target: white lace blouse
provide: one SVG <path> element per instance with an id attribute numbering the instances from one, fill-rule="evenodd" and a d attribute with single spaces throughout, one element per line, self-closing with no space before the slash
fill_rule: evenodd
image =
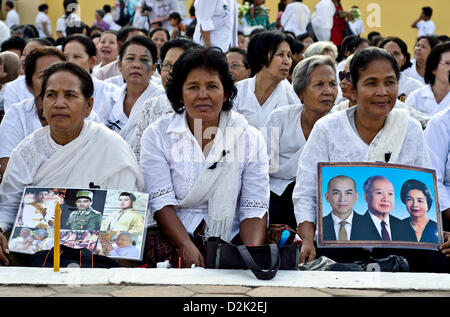
<path id="1" fill-rule="evenodd" d="M 146 190 L 149 194 L 149 207 L 152 214 L 171 204 L 175 206 L 176 213 L 188 232 L 192 234 L 204 218 L 207 223 L 208 213 L 208 203 L 189 209 L 177 208 L 178 203 L 187 196 L 206 164 L 206 159 L 198 143 L 188 127 L 185 113 L 183 114 L 171 114 L 163 117 L 149 126 L 142 136 L 141 143 L 142 148 L 140 165 L 144 177 Z M 259 131 L 249 125 L 238 141 L 242 146 L 243 160 L 239 161 L 241 177 L 238 204 L 232 228 L 231 237 L 239 233 L 239 225 L 244 219 L 257 217 L 261 218 L 267 213 L 270 196 L 268 170 L 269 166 L 264 139 Z"/>
<path id="2" fill-rule="evenodd" d="M 343 111 L 339 111 L 328 115 L 318 120 L 315 125 L 306 143 L 300 156 L 299 167 L 297 173 L 297 181 L 293 193 L 294 212 L 296 217 L 297 225 L 306 221 L 316 223 L 317 215 L 317 162 L 363 162 L 369 147 L 361 138 L 353 128 L 349 118 L 350 113 L 355 111 L 355 107 Z M 394 163 L 431 168 L 432 169 L 427 147 L 421 126 L 415 119 L 410 118 L 408 123 L 406 135 L 397 162 L 391 162 Z"/>

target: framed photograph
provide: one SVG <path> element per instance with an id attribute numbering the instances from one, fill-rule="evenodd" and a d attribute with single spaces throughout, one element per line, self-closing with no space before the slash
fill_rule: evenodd
<path id="1" fill-rule="evenodd" d="M 398 164 L 374 163 L 318 163 L 318 247 L 377 247 L 426 249 L 437 250 L 437 246 L 443 242 L 442 222 L 439 204 L 435 172 L 434 170 Z"/>
<path id="2" fill-rule="evenodd" d="M 142 260 L 147 224 L 148 214 L 147 210 L 148 194 L 136 192 L 128 192 L 116 190 L 26 187 L 24 191 L 19 209 L 9 242 L 9 249 L 14 252 L 32 254 L 39 251 L 52 249 L 54 242 L 54 230 L 55 210 L 58 201 L 61 210 L 60 243 L 72 248 L 87 248 L 95 254 L 104 255 L 113 258 L 135 260 Z"/>

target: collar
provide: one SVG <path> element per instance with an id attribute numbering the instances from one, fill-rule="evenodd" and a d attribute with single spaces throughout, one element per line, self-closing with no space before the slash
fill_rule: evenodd
<path id="1" fill-rule="evenodd" d="M 345 219 L 341 219 L 338 217 L 332 212 L 331 213 L 333 220 L 333 221 L 335 224 L 339 224 L 340 222 L 344 220 L 345 221 L 349 224 L 351 225 L 352 223 L 352 221 L 354 213 L 353 210 L 350 215 Z"/>
<path id="2" fill-rule="evenodd" d="M 374 215 L 369 211 L 368 211 L 371 218 L 376 225 L 381 228 L 381 223 L 383 221 Z M 384 221 L 389 229 L 390 227 L 390 218 L 389 216 L 385 218 Z"/>
<path id="3" fill-rule="evenodd" d="M 189 130 L 190 131 L 188 127 L 186 115 L 186 110 L 181 114 L 175 114 L 173 115 L 173 119 L 168 126 L 167 131 L 169 133 L 181 133 L 179 134 L 185 133 Z"/>
<path id="4" fill-rule="evenodd" d="M 435 99 L 434 94 L 433 92 L 430 84 L 426 84 L 421 90 L 421 96 L 425 98 L 431 98 Z"/>

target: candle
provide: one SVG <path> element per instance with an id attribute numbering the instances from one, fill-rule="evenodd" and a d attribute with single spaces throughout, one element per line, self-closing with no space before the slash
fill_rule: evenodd
<path id="1" fill-rule="evenodd" d="M 61 211 L 60 206 L 58 201 L 55 209 L 55 213 L 54 234 L 54 262 L 53 264 L 55 273 L 56 272 L 58 272 L 60 268 L 60 223 Z"/>

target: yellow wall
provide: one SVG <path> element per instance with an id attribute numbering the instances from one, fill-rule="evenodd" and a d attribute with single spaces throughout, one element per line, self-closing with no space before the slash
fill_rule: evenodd
<path id="1" fill-rule="evenodd" d="M 400 37 L 406 41 L 411 52 L 414 45 L 417 34 L 417 30 L 410 27 L 411 23 L 419 16 L 421 7 L 426 5 L 432 7 L 434 12 L 432 18 L 436 25 L 436 33 L 450 35 L 450 21 L 449 17 L 450 7 L 450 0 L 444 0 L 348 0 L 341 0 L 344 10 L 348 10 L 352 5 L 357 4 L 362 12 L 363 20 L 365 24 L 365 33 L 361 36 L 365 36 L 372 31 L 378 31 L 384 36 L 395 35 Z M 22 19 L 22 23 L 33 23 L 37 12 L 37 6 L 41 3 L 47 3 L 49 6 L 49 15 L 52 22 L 52 27 L 55 34 L 56 26 L 56 21 L 63 13 L 62 4 L 63 0 L 16 0 L 18 10 Z M 83 21 L 91 26 L 94 21 L 94 13 L 96 9 L 100 8 L 105 4 L 113 5 L 116 0 L 79 0 L 81 11 L 80 15 Z M 275 21 L 277 13 L 277 7 L 279 0 L 267 0 L 265 5 L 269 10 L 271 21 Z M 320 0 L 304 0 L 304 3 L 313 11 L 315 6 Z M 379 25 L 369 26 L 366 20 L 370 20 L 376 23 L 376 16 L 379 10 Z M 368 9 L 369 4 L 375 4 L 380 10 Z M 189 8 L 194 0 L 186 0 L 186 7 Z M 240 4 L 243 0 L 237 0 Z"/>

